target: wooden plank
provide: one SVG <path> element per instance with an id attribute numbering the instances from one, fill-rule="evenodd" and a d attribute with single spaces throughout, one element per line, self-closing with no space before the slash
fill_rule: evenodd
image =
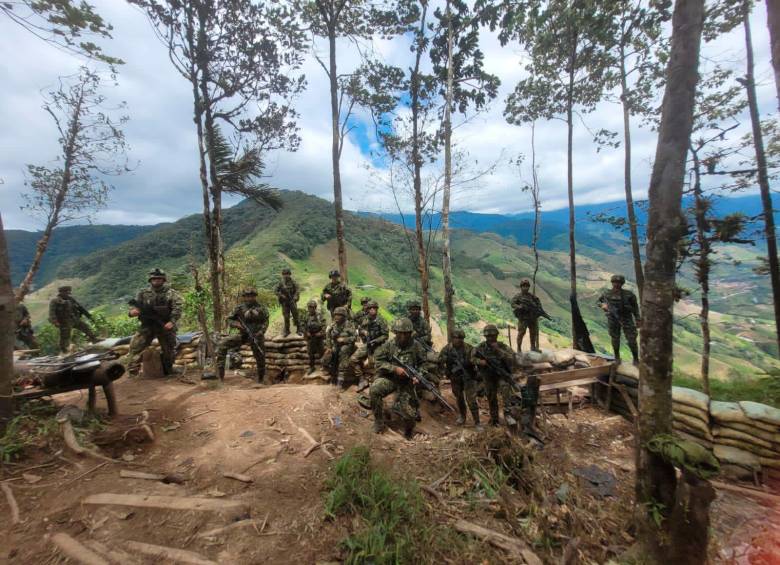
<path id="1" fill-rule="evenodd" d="M 624 386 L 616 382 L 613 386 L 617 388 L 627 405 L 632 415 L 634 420 L 636 420 L 638 416 L 638 412 L 632 400 L 626 391 Z"/>
<path id="2" fill-rule="evenodd" d="M 577 386 L 589 385 L 598 382 L 598 377 L 587 377 L 578 379 L 555 383 L 547 383 L 540 386 L 540 392 L 555 390 Z"/>
<path id="3" fill-rule="evenodd" d="M 94 505 L 111 505 L 174 510 L 213 511 L 227 511 L 239 514 L 248 514 L 249 506 L 245 503 L 237 500 L 197 497 L 186 497 L 151 495 L 120 494 L 110 493 L 102 493 L 89 496 L 83 500 L 83 504 Z"/>
<path id="4" fill-rule="evenodd" d="M 608 376 L 610 371 L 610 365 L 600 365 L 598 366 L 547 373 L 538 375 L 539 380 L 542 385 L 551 384 L 586 378 L 594 378 L 604 376 Z"/>

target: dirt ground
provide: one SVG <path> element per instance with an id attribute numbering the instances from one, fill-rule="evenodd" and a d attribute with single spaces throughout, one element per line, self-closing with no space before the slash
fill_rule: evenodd
<path id="1" fill-rule="evenodd" d="M 357 403 L 354 391 L 342 392 L 328 385 L 259 385 L 230 371 L 223 386 L 201 382 L 197 374 L 168 380 L 122 379 L 116 383 L 122 424 L 138 419 L 143 410 L 149 411 L 155 442 L 138 444 L 128 439 L 101 446 L 101 452 L 119 462 L 82 458 L 63 449 L 57 438 L 28 452 L 20 461 L 0 466 L 0 480 L 10 487 L 20 509 L 21 523 L 13 526 L 5 497 L 1 496 L 0 563 L 68 563 L 47 537 L 62 531 L 83 543 L 95 541 L 133 554 L 123 562 L 162 563 L 170 560 L 143 556 L 127 545 L 133 541 L 188 550 L 217 563 L 329 563 L 342 558 L 339 542 L 349 533 L 349 521 L 325 521 L 322 510 L 323 484 L 332 460 L 354 445 L 369 445 L 373 458 L 407 478 L 415 478 L 435 493 L 426 499 L 443 522 L 459 516 L 511 535 L 513 531 L 501 517 L 502 504 L 488 501 L 483 505 L 461 502 L 453 468 L 475 444 L 478 433 L 472 426 L 456 428 L 453 416 L 427 404 L 415 438 L 409 442 L 393 431 L 378 436 L 371 433 L 371 415 Z M 546 445 L 534 458 L 544 469 L 551 469 L 542 487 L 552 501 L 557 496 L 555 515 L 566 519 L 566 502 L 560 497 L 563 482 L 577 489 L 576 468 L 592 464 L 615 477 L 614 491 L 605 499 L 587 495 L 587 505 L 604 511 L 598 531 L 579 546 L 580 555 L 593 563 L 632 544 L 629 520 L 634 478 L 632 425 L 621 418 L 584 405 L 569 415 L 550 415 L 539 422 Z M 780 564 L 780 510 L 764 502 L 720 491 L 712 511 L 716 561 L 739 564 Z M 178 511 L 83 503 L 88 496 L 102 493 L 201 497 L 240 501 L 248 506 L 248 520 L 225 532 L 211 532 L 232 523 L 238 516 L 214 511 Z M 178 475 L 185 480 L 181 485 L 119 476 L 121 470 Z M 56 397 L 57 404 L 86 405 L 86 394 L 72 393 Z M 501 555 L 495 549 L 485 550 L 484 562 L 501 562 Z M 251 484 L 222 476 L 227 472 L 249 475 Z M 554 531 L 565 531 L 560 522 L 548 524 Z M 307 434 L 321 445 L 315 449 Z"/>

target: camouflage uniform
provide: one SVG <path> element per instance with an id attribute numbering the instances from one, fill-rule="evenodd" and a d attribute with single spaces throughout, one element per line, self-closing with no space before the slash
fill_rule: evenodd
<path id="1" fill-rule="evenodd" d="M 368 306 L 371 302 L 370 298 L 366 297 L 362 297 L 360 301 L 362 308 L 356 313 L 352 317 L 352 321 L 353 325 L 356 329 L 360 329 L 363 321 L 368 315 L 369 306 Z"/>
<path id="2" fill-rule="evenodd" d="M 297 284 L 293 278 L 289 276 L 289 270 L 285 270 L 282 277 L 276 287 L 275 291 L 278 301 L 282 308 L 284 323 L 284 336 L 289 335 L 290 331 L 290 317 L 291 314 L 296 327 L 296 332 L 300 334 L 301 326 L 300 327 L 297 303 L 299 299 L 299 289 Z"/>
<path id="3" fill-rule="evenodd" d="M 340 314 L 344 316 L 344 320 L 340 324 L 335 321 L 326 329 L 326 349 L 330 354 L 329 358 L 323 360 L 323 365 L 329 368 L 331 376 L 339 386 L 348 386 L 347 373 L 350 366 L 350 359 L 355 349 L 355 343 L 357 339 L 357 333 L 350 323 L 346 319 L 346 309 L 343 307 L 338 307 L 334 312 L 334 316 Z"/>
<path id="4" fill-rule="evenodd" d="M 338 307 L 345 307 L 347 311 L 347 317 L 349 317 L 349 311 L 351 307 L 352 293 L 348 287 L 340 281 L 336 282 L 331 281 L 323 289 L 321 296 L 321 301 L 326 302 L 327 308 L 330 313 L 332 318 L 334 310 Z M 331 278 L 338 275 L 338 271 L 330 271 Z M 330 295 L 330 298 L 326 298 L 326 295 Z"/>
<path id="5" fill-rule="evenodd" d="M 621 275 L 612 276 L 612 282 L 621 284 L 621 288 L 617 289 L 613 288 L 603 292 L 598 301 L 599 305 L 606 305 L 606 311 L 609 334 L 611 338 L 615 358 L 620 360 L 620 337 L 622 328 L 635 363 L 638 361 L 638 348 L 637 339 L 638 333 L 635 321 L 641 319 L 637 299 L 634 293 L 622 288 L 625 278 Z"/>
<path id="6" fill-rule="evenodd" d="M 172 374 L 175 355 L 176 341 L 176 326 L 182 314 L 182 300 L 180 295 L 165 283 L 157 288 L 151 286 L 138 292 L 135 298 L 136 309 L 147 308 L 154 313 L 159 320 L 150 320 L 141 315 L 141 324 L 130 343 L 127 361 L 128 372 L 132 374 L 137 373 L 140 363 L 140 354 L 157 338 L 161 351 L 161 355 L 164 374 Z M 163 327 L 166 322 L 171 322 L 174 326 L 169 331 Z M 162 271 L 155 270 L 151 275 L 166 277 Z"/>
<path id="7" fill-rule="evenodd" d="M 308 304 L 307 312 L 303 315 L 302 324 L 304 338 L 306 342 L 309 361 L 310 372 L 314 370 L 317 360 L 321 358 L 324 353 L 324 341 L 325 331 L 327 324 L 324 316 L 316 309 L 317 305 L 316 301 L 312 300 Z"/>
<path id="8" fill-rule="evenodd" d="M 217 348 L 217 358 L 216 362 L 220 378 L 224 378 L 225 361 L 229 351 L 238 349 L 245 344 L 249 344 L 256 362 L 258 382 L 262 382 L 265 375 L 265 364 L 264 335 L 269 325 L 269 313 L 266 307 L 256 301 L 238 304 L 227 318 L 230 322 L 237 322 L 240 318 L 244 321 L 254 337 L 257 345 L 251 340 L 249 335 L 242 329 L 236 334 L 230 334 L 220 339 Z M 252 296 L 256 296 L 255 292 Z"/>
<path id="9" fill-rule="evenodd" d="M 15 317 L 15 339 L 25 344 L 27 349 L 38 349 L 39 345 L 35 337 L 32 326 L 30 314 L 26 306 L 19 301 L 16 306 Z"/>
<path id="10" fill-rule="evenodd" d="M 484 341 L 472 350 L 471 359 L 484 383 L 490 411 L 490 425 L 499 425 L 499 405 L 498 398 L 500 394 L 505 413 L 511 401 L 512 391 L 510 385 L 488 366 L 479 365 L 480 354 L 511 374 L 514 363 L 514 352 L 505 344 L 496 341 L 496 348 L 491 347 L 488 341 Z M 482 332 L 487 336 L 492 331 L 498 332 L 495 326 L 489 325 Z"/>
<path id="11" fill-rule="evenodd" d="M 429 324 L 421 314 L 420 311 L 421 307 L 419 302 L 415 300 L 407 302 L 408 318 L 412 323 L 413 329 L 412 337 L 421 341 L 429 347 L 432 347 L 432 341 L 431 328 Z"/>
<path id="12" fill-rule="evenodd" d="M 362 321 L 359 331 L 359 335 L 363 342 L 351 357 L 351 364 L 355 377 L 359 382 L 363 381 L 364 373 L 363 374 L 364 363 L 378 348 L 388 340 L 389 334 L 388 324 L 383 317 L 375 314 L 373 319 L 369 313 Z M 376 307 L 376 303 L 371 303 L 372 307 Z"/>
<path id="13" fill-rule="evenodd" d="M 479 409 L 477 401 L 478 377 L 471 358 L 473 347 L 464 341 L 462 347 L 457 348 L 450 342 L 439 352 L 438 361 L 441 373 L 449 377 L 453 394 L 456 400 L 460 417 L 457 423 L 464 424 L 466 417 L 466 407 L 468 406 L 476 425 L 480 424 Z"/>
<path id="14" fill-rule="evenodd" d="M 411 436 L 418 415 L 419 401 L 411 378 L 398 376 L 395 371 L 398 366 L 390 360 L 395 355 L 405 363 L 423 372 L 425 366 L 427 353 L 420 344 L 412 340 L 405 346 L 399 346 L 397 338 L 387 342 L 376 351 L 375 358 L 377 375 L 370 389 L 369 394 L 375 420 L 375 431 L 380 432 L 385 429 L 384 408 L 384 398 L 396 391 L 396 398 L 393 408 L 400 416 L 404 424 L 407 437 Z M 397 327 L 402 323 L 409 323 L 408 319 L 400 319 L 395 322 L 393 328 L 398 333 Z"/>
<path id="15" fill-rule="evenodd" d="M 67 352 L 71 343 L 71 336 L 74 329 L 78 330 L 85 334 L 90 342 L 94 343 L 99 340 L 89 325 L 84 322 L 81 318 L 82 314 L 79 310 L 77 303 L 70 295 L 70 286 L 64 286 L 59 289 L 58 295 L 51 300 L 49 306 L 49 321 L 54 325 L 58 327 L 59 333 L 59 346 L 60 352 L 65 353 Z"/>
<path id="16" fill-rule="evenodd" d="M 521 283 L 522 290 L 513 297 L 511 301 L 511 306 L 514 313 L 517 318 L 517 327 L 518 331 L 517 342 L 518 351 L 522 350 L 522 341 L 527 330 L 529 331 L 530 347 L 531 351 L 539 351 L 539 327 L 538 323 L 539 313 L 542 309 L 541 303 L 538 297 L 528 291 L 526 284 L 530 287 L 530 283 L 524 279 Z"/>

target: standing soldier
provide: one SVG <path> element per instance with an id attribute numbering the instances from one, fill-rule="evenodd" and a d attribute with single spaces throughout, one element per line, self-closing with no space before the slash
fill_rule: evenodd
<path id="1" fill-rule="evenodd" d="M 538 320 L 540 316 L 549 317 L 545 312 L 538 297 L 530 292 L 530 283 L 527 279 L 523 279 L 520 284 L 521 291 L 512 298 L 511 305 L 513 311 L 517 319 L 517 342 L 518 352 L 522 351 L 522 341 L 527 330 L 529 331 L 530 347 L 531 351 L 539 351 L 539 329 Z"/>
<path id="2" fill-rule="evenodd" d="M 607 316 L 608 326 L 615 358 L 619 363 L 620 359 L 620 337 L 622 328 L 632 355 L 634 365 L 638 364 L 637 326 L 642 324 L 637 299 L 634 293 L 622 288 L 625 283 L 625 277 L 621 275 L 613 275 L 611 278 L 612 288 L 604 292 L 599 298 L 598 303 Z"/>
<path id="3" fill-rule="evenodd" d="M 355 329 L 359 330 L 361 326 L 363 321 L 368 315 L 369 305 L 371 301 L 370 297 L 365 296 L 360 299 L 361 310 L 354 314 L 352 318 L 352 322 Z"/>
<path id="4" fill-rule="evenodd" d="M 181 316 L 182 310 L 182 300 L 179 294 L 166 283 L 167 278 L 165 272 L 157 268 L 149 273 L 149 287 L 138 292 L 135 298 L 129 302 L 130 308 L 128 313 L 129 317 L 138 317 L 141 323 L 140 327 L 132 339 L 129 347 L 127 367 L 129 375 L 137 375 L 140 364 L 140 356 L 144 349 L 150 345 L 153 340 L 157 338 L 161 351 L 161 357 L 164 375 L 172 375 L 176 343 L 176 325 Z"/>
<path id="5" fill-rule="evenodd" d="M 318 304 L 316 300 L 310 300 L 307 304 L 307 311 L 304 315 L 302 323 L 309 361 L 309 374 L 315 371 L 316 360 L 321 358 L 324 353 L 324 341 L 326 325 L 326 321 L 324 317 L 317 309 Z"/>
<path id="6" fill-rule="evenodd" d="M 386 426 L 384 416 L 384 398 L 394 392 L 397 393 L 394 408 L 402 418 L 406 437 L 411 439 L 417 418 L 419 403 L 414 386 L 420 383 L 393 360 L 397 358 L 407 365 L 422 372 L 426 363 L 427 354 L 423 346 L 412 338 L 413 329 L 412 322 L 407 318 L 400 318 L 393 321 L 392 330 L 395 335 L 394 339 L 387 342 L 376 351 L 375 358 L 377 375 L 370 389 L 369 394 L 374 417 L 374 432 L 379 433 L 385 432 Z"/>
<path id="7" fill-rule="evenodd" d="M 413 328 L 412 338 L 420 341 L 430 348 L 433 344 L 432 339 L 431 328 L 429 324 L 421 314 L 421 306 L 418 300 L 412 300 L 407 303 L 408 317 L 412 324 Z"/>
<path id="8" fill-rule="evenodd" d="M 22 301 L 23 299 L 19 299 L 19 294 L 17 294 L 17 298 L 15 316 L 15 338 L 25 344 L 27 349 L 39 349 L 39 345 L 35 337 L 32 326 L 31 317 L 29 311 Z"/>
<path id="9" fill-rule="evenodd" d="M 389 331 L 387 323 L 384 318 L 378 315 L 378 303 L 374 301 L 370 301 L 367 305 L 368 307 L 366 316 L 362 319 L 362 323 L 358 329 L 359 336 L 363 342 L 358 348 L 351 358 L 351 363 L 355 377 L 358 381 L 358 391 L 363 390 L 367 385 L 364 373 L 364 363 L 369 357 L 373 355 L 377 348 L 386 342 L 389 336 Z"/>
<path id="10" fill-rule="evenodd" d="M 331 377 L 337 385 L 343 387 L 347 385 L 346 375 L 350 365 L 350 358 L 354 351 L 357 338 L 357 333 L 347 320 L 347 308 L 340 306 L 333 310 L 333 321 L 326 331 L 326 345 L 325 358 Z"/>
<path id="11" fill-rule="evenodd" d="M 72 286 L 62 286 L 58 288 L 58 295 L 51 300 L 49 306 L 49 321 L 59 329 L 59 347 L 61 353 L 66 353 L 71 343 L 72 330 L 76 329 L 85 334 L 91 343 L 95 343 L 99 340 L 88 324 L 81 319 L 82 315 L 92 319 L 90 313 L 71 296 Z"/>
<path id="12" fill-rule="evenodd" d="M 484 382 L 490 410 L 490 426 L 499 426 L 499 408 L 498 397 L 500 392 L 504 411 L 506 416 L 511 394 L 511 384 L 514 355 L 511 349 L 505 344 L 498 342 L 498 328 L 492 324 L 487 324 L 482 332 L 486 340 L 472 350 L 472 363 L 477 367 L 478 373 Z"/>
<path id="13" fill-rule="evenodd" d="M 276 288 L 275 292 L 282 309 L 284 321 L 284 337 L 290 334 L 290 315 L 292 315 L 296 328 L 296 333 L 300 335 L 301 331 L 298 314 L 297 303 L 299 299 L 299 290 L 297 284 L 291 275 L 291 270 L 285 267 L 282 271 L 282 276 Z"/>
<path id="14" fill-rule="evenodd" d="M 459 414 L 456 425 L 465 425 L 466 413 L 467 404 L 476 426 L 481 429 L 479 410 L 477 399 L 478 378 L 471 358 L 473 347 L 465 342 L 465 332 L 457 327 L 453 332 L 451 342 L 444 347 L 439 354 L 438 360 L 441 373 L 448 376 L 450 380 L 452 391 L 457 403 Z"/>
<path id="15" fill-rule="evenodd" d="M 224 381 L 225 363 L 228 352 L 239 348 L 244 344 L 249 344 L 256 362 L 257 378 L 258 382 L 262 383 L 265 375 L 264 335 L 268 327 L 269 321 L 269 314 L 267 308 L 257 301 L 257 293 L 255 289 L 249 288 L 242 291 L 242 302 L 236 306 L 228 317 L 231 327 L 239 329 L 239 333 L 227 335 L 220 340 L 217 347 L 217 366 L 219 379 Z"/>
<path id="16" fill-rule="evenodd" d="M 331 321 L 333 318 L 335 309 L 339 307 L 344 307 L 346 312 L 346 316 L 349 317 L 349 310 L 351 307 L 352 293 L 350 289 L 340 281 L 340 273 L 336 269 L 329 272 L 330 282 L 323 289 L 321 297 L 321 301 L 327 303 L 327 308 L 331 315 Z"/>

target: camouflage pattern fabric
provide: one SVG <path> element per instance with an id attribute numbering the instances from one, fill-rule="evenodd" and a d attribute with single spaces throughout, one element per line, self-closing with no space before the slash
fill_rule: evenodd
<path id="1" fill-rule="evenodd" d="M 29 311 L 23 303 L 17 303 L 15 313 L 15 338 L 25 344 L 27 349 L 38 349 L 39 345 L 34 335 Z"/>
<path id="2" fill-rule="evenodd" d="M 505 344 L 497 341 L 497 349 L 492 347 L 484 341 L 473 349 L 471 359 L 484 383 L 490 411 L 490 425 L 498 425 L 499 419 L 499 395 L 505 412 L 510 404 L 512 392 L 510 385 L 488 366 L 484 367 L 479 365 L 479 354 L 483 355 L 498 366 L 503 368 L 511 374 L 514 363 L 514 355 L 511 349 Z"/>
<path id="3" fill-rule="evenodd" d="M 325 345 L 326 349 L 330 351 L 330 355 L 327 359 L 323 359 L 323 366 L 330 368 L 331 376 L 340 386 L 344 386 L 348 384 L 348 371 L 350 367 L 350 359 L 355 350 L 355 343 L 357 340 L 357 333 L 349 322 L 345 321 L 341 325 L 334 323 L 330 325 L 326 331 L 326 341 Z M 337 359 L 334 360 L 333 355 L 337 355 Z"/>
<path id="4" fill-rule="evenodd" d="M 301 327 L 299 321 L 297 303 L 299 299 L 299 289 L 295 280 L 291 277 L 286 277 L 282 276 L 275 290 L 278 301 L 282 308 L 284 323 L 284 332 L 286 336 L 290 331 L 290 317 L 292 316 L 297 331 L 300 333 Z"/>
<path id="5" fill-rule="evenodd" d="M 138 292 L 135 299 L 138 304 L 153 310 L 161 321 L 173 323 L 174 327 L 170 330 L 166 330 L 158 324 L 150 323 L 142 323 L 131 341 L 127 359 L 128 372 L 132 374 L 137 373 L 140 363 L 140 356 L 144 349 L 150 345 L 153 339 L 157 338 L 161 349 L 162 362 L 165 374 L 171 374 L 175 357 L 176 337 L 176 326 L 181 316 L 183 303 L 180 295 L 166 283 L 157 288 L 150 286 Z"/>
<path id="6" fill-rule="evenodd" d="M 238 349 L 244 344 L 249 344 L 256 362 L 258 381 L 262 381 L 265 375 L 264 335 L 268 327 L 269 321 L 269 313 L 265 306 L 257 302 L 239 303 L 227 318 L 230 321 L 243 320 L 252 333 L 259 347 L 255 346 L 247 333 L 242 330 L 237 334 L 232 334 L 222 338 L 218 343 L 216 364 L 218 368 L 224 369 L 227 355 L 230 350 Z"/>
<path id="7" fill-rule="evenodd" d="M 352 356 L 350 362 L 355 376 L 358 381 L 362 380 L 364 373 L 364 363 L 373 353 L 376 349 L 386 342 L 389 336 L 389 330 L 387 322 L 382 317 L 377 315 L 373 318 L 368 315 L 363 318 L 363 322 L 359 329 L 359 335 L 364 342 L 360 345 Z"/>
<path id="8" fill-rule="evenodd" d="M 376 351 L 375 358 L 377 376 L 369 390 L 369 394 L 376 424 L 380 427 L 384 425 L 384 398 L 396 391 L 396 400 L 393 407 L 404 422 L 407 434 L 411 433 L 415 424 L 419 401 L 411 379 L 403 378 L 395 374 L 396 365 L 390 360 L 395 355 L 405 363 L 419 370 L 424 371 L 426 362 L 426 351 L 420 344 L 413 341 L 403 348 L 394 340 L 387 342 Z"/>
<path id="9" fill-rule="evenodd" d="M 635 320 L 640 318 L 638 302 L 635 294 L 627 289 L 610 289 L 603 292 L 598 301 L 599 305 L 605 304 L 607 308 L 606 313 L 609 333 L 616 358 L 620 358 L 620 344 L 621 328 L 625 335 L 627 343 L 636 360 L 638 349 L 637 339 L 638 333 Z"/>
<path id="10" fill-rule="evenodd" d="M 449 378 L 460 416 L 465 422 L 467 405 L 476 425 L 479 423 L 479 409 L 477 401 L 477 394 L 479 383 L 477 375 L 471 360 L 473 347 L 465 342 L 462 347 L 456 348 L 450 342 L 440 351 L 438 358 L 438 363 L 441 373 Z"/>
<path id="11" fill-rule="evenodd" d="M 343 306 L 349 309 L 351 306 L 352 296 L 352 292 L 346 285 L 341 282 L 335 284 L 331 282 L 324 287 L 321 296 L 321 300 L 326 303 L 327 308 L 332 315 L 333 311 L 336 307 Z M 330 295 L 330 298 L 326 299 L 326 295 Z"/>
<path id="12" fill-rule="evenodd" d="M 412 335 L 414 339 L 418 339 L 430 347 L 432 347 L 432 332 L 429 324 L 422 315 L 414 317 L 409 317 L 413 326 L 413 333 Z"/>
<path id="13" fill-rule="evenodd" d="M 514 296 L 511 301 L 511 307 L 517 319 L 518 335 L 517 341 L 518 347 L 518 352 L 522 349 L 521 345 L 526 331 L 529 331 L 530 345 L 530 349 L 534 351 L 539 351 L 539 337 L 538 312 L 542 309 L 540 299 L 529 292 L 521 292 Z"/>
<path id="14" fill-rule="evenodd" d="M 304 338 L 306 343 L 310 369 L 314 369 L 317 359 L 321 358 L 324 353 L 325 348 L 324 344 L 325 340 L 326 321 L 323 315 L 318 311 L 311 313 L 307 310 L 301 321 Z"/>

